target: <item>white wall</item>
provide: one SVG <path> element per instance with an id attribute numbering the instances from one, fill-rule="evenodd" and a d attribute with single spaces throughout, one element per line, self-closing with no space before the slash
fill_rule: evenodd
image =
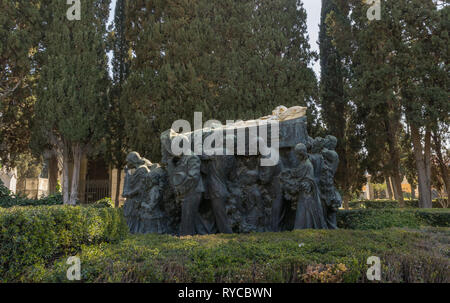
<path id="1" fill-rule="evenodd" d="M 17 174 L 16 169 L 10 171 L 2 170 L 4 169 L 0 170 L 0 178 L 6 187 L 14 193 L 16 193 L 17 179 Z"/>

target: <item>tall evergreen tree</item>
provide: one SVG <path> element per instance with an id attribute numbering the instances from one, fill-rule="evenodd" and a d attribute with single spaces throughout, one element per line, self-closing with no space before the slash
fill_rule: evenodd
<path id="1" fill-rule="evenodd" d="M 438 134 L 439 123 L 446 124 L 448 130 L 448 120 L 450 109 L 448 87 L 449 83 L 448 56 L 449 35 L 448 34 L 449 6 L 439 9 L 436 2 L 431 0 L 420 1 L 416 0 L 394 4 L 404 6 L 402 13 L 403 22 L 402 33 L 396 64 L 399 70 L 400 92 L 403 102 L 406 117 L 411 129 L 411 138 L 413 145 L 418 177 L 420 207 L 432 208 L 431 181 L 432 137 L 433 133 Z"/>
<path id="2" fill-rule="evenodd" d="M 334 18 L 339 18 L 341 22 L 349 22 L 346 15 L 341 12 L 333 0 L 322 0 L 322 7 L 319 39 L 320 49 L 321 78 L 320 83 L 320 94 L 321 114 L 328 133 L 335 135 L 338 140 L 337 151 L 340 158 L 339 166 L 336 175 L 336 182 L 343 194 L 344 207 L 348 208 L 348 202 L 352 194 L 361 189 L 365 179 L 362 164 L 362 156 L 361 152 L 362 144 L 356 119 L 356 114 L 348 94 L 347 83 L 349 83 L 350 70 L 344 64 L 346 63 L 334 45 L 328 29 L 327 18 L 331 13 Z"/>
<path id="3" fill-rule="evenodd" d="M 399 171 L 400 158 L 399 137 L 401 130 L 403 117 L 409 123 L 418 180 L 421 207 L 431 207 L 431 136 L 438 123 L 448 118 L 449 109 L 448 96 L 448 6 L 440 9 L 433 0 L 395 0 L 384 1 L 381 7 L 381 20 L 369 21 L 367 17 L 367 5 L 358 0 L 339 1 L 340 6 L 347 8 L 348 14 L 352 21 L 350 25 L 340 23 L 337 19 L 333 19 L 333 36 L 340 50 L 347 53 L 351 60 L 354 73 L 352 91 L 366 132 L 365 145 L 370 159 L 386 153 L 390 157 L 386 167 L 392 177 L 394 194 L 401 202 L 401 177 Z"/>
<path id="4" fill-rule="evenodd" d="M 125 118 L 124 111 L 128 105 L 127 99 L 122 97 L 123 93 L 123 88 L 128 74 L 129 66 L 129 47 L 125 35 L 125 23 L 126 21 L 125 0 L 117 0 L 115 10 L 113 27 L 110 33 L 110 37 L 111 49 L 113 53 L 112 63 L 113 79 L 113 86 L 110 95 L 110 104 L 108 114 L 108 131 L 106 143 L 106 158 L 117 170 L 115 200 L 115 206 L 118 207 L 119 205 L 121 178 L 121 172 L 125 165 L 127 149 L 126 147 L 128 142 L 125 130 Z"/>
<path id="5" fill-rule="evenodd" d="M 403 196 L 401 187 L 400 162 L 400 151 L 399 138 L 401 127 L 400 121 L 402 113 L 400 97 L 396 94 L 398 81 L 395 68 L 392 64 L 392 55 L 395 50 L 395 42 L 398 38 L 398 25 L 387 16 L 392 13 L 390 1 L 382 4 L 382 20 L 368 20 L 367 15 L 368 5 L 361 1 L 339 1 L 341 9 L 347 12 L 351 22 L 343 24 L 340 20 L 335 18 L 331 21 L 334 25 L 334 38 L 342 52 L 346 52 L 352 65 L 351 94 L 357 108 L 359 121 L 364 124 L 364 146 L 367 152 L 368 172 L 375 176 L 380 169 L 391 177 L 395 199 L 403 206 Z"/>
<path id="6" fill-rule="evenodd" d="M 29 144 L 31 132 L 31 126 L 29 122 L 33 118 L 35 97 L 34 92 L 37 76 L 37 58 L 38 44 L 42 36 L 41 20 L 42 2 L 37 0 L 23 1 L 0 0 L 0 126 L 0 160 L 2 164 L 11 167 L 15 166 L 18 158 L 21 154 L 29 152 Z"/>
<path id="7" fill-rule="evenodd" d="M 35 138 L 46 140 L 63 152 L 63 196 L 65 204 L 76 204 L 78 197 L 78 188 L 81 159 L 101 138 L 104 133 L 106 122 L 108 77 L 107 72 L 107 63 L 105 43 L 106 33 L 106 24 L 110 0 L 99 0 L 81 1 L 81 20 L 69 21 L 65 15 L 69 7 L 64 1 L 52 0 L 46 6 L 46 20 L 45 37 L 42 42 L 44 61 L 39 82 L 39 91 L 36 106 L 35 129 Z M 69 163 L 72 158 L 73 164 L 71 183 L 69 187 Z"/>
<path id="8" fill-rule="evenodd" d="M 235 1 L 231 0 L 144 0 L 126 2 L 126 36 L 131 48 L 132 58 L 129 75 L 124 90 L 124 97 L 128 103 L 125 128 L 132 141 L 129 145 L 151 159 L 158 159 L 160 155 L 159 133 L 171 127 L 174 121 L 181 119 L 192 121 L 195 110 L 203 113 L 203 120 L 216 119 L 221 121 L 256 118 L 271 112 L 276 106 L 309 105 L 317 96 L 316 78 L 313 71 L 308 66 L 315 56 L 308 43 L 305 11 L 298 0 Z"/>

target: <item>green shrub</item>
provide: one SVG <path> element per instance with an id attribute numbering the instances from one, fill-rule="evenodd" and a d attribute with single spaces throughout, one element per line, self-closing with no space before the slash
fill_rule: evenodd
<path id="1" fill-rule="evenodd" d="M 372 256 L 380 257 L 382 264 L 382 282 L 450 282 L 449 261 L 444 248 L 448 246 L 449 229 L 440 228 L 417 231 L 394 229 L 364 231 L 348 230 L 301 230 L 290 232 L 196 236 L 192 237 L 175 237 L 164 235 L 134 235 L 117 244 L 106 244 L 83 246 L 81 254 L 81 274 L 82 282 L 177 282 L 184 283 L 215 282 L 219 283 L 304 282 L 316 281 L 323 282 L 367 282 L 367 257 Z M 56 261 L 53 266 L 44 269 L 29 280 L 37 282 L 67 282 L 66 273 L 69 267 L 65 257 Z"/>
<path id="2" fill-rule="evenodd" d="M 352 209 L 358 209 L 362 208 L 369 209 L 382 209 L 399 208 L 399 203 L 395 200 L 362 200 L 358 201 L 353 201 L 349 202 L 349 207 Z M 405 208 L 419 208 L 419 200 L 404 200 Z M 437 200 L 433 200 L 433 208 L 442 208 L 442 206 Z"/>
<path id="3" fill-rule="evenodd" d="M 434 210 L 425 209 L 421 209 L 421 210 L 416 211 L 416 216 L 426 223 L 425 224 L 429 226 L 446 227 L 450 227 L 450 210 L 446 209 Z"/>
<path id="4" fill-rule="evenodd" d="M 423 209 L 356 209 L 354 210 L 342 210 L 338 211 L 337 216 L 338 227 L 345 229 L 361 229 L 365 230 L 370 229 L 381 229 L 395 227 L 402 227 L 417 228 L 421 226 L 450 227 L 450 209 L 431 209 L 427 210 Z"/>
<path id="5" fill-rule="evenodd" d="M 8 197 L 11 195 L 11 191 L 5 186 L 2 180 L 0 180 L 0 200 Z"/>
<path id="6" fill-rule="evenodd" d="M 25 206 L 42 206 L 61 205 L 63 204 L 62 195 L 60 194 L 55 194 L 49 196 L 38 199 L 31 199 L 18 195 L 13 195 L 6 197 L 0 199 L 0 208 L 8 208 L 16 206 L 22 207 Z"/>
<path id="7" fill-rule="evenodd" d="M 23 196 L 14 194 L 0 181 L 0 208 L 7 208 L 17 206 L 33 206 L 48 205 L 46 206 L 55 205 L 62 205 L 63 203 L 62 195 L 63 194 L 59 193 L 38 199 L 30 199 Z"/>
<path id="8" fill-rule="evenodd" d="M 111 198 L 108 198 L 106 197 L 102 199 L 97 201 L 92 204 L 90 204 L 90 206 L 100 208 L 104 207 L 109 208 L 114 208 L 114 203 Z"/>
<path id="9" fill-rule="evenodd" d="M 105 208 L 77 207 L 69 206 L 39 206 L 35 207 L 24 207 L 0 208 L 0 275 L 1 281 L 22 281 L 34 269 L 44 266 L 60 255 L 76 254 L 83 244 L 92 244 L 119 240 L 127 234 L 128 230 L 121 212 L 117 210 Z"/>

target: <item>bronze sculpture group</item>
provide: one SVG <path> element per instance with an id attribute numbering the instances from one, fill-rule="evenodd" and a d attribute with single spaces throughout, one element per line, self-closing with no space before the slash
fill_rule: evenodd
<path id="1" fill-rule="evenodd" d="M 342 199 L 334 185 L 334 177 L 340 159 L 335 151 L 337 140 L 333 136 L 310 138 L 306 131 L 306 120 L 301 117 L 286 122 L 280 129 L 280 159 L 275 166 L 261 166 L 262 155 L 235 155 L 231 152 L 225 155 L 199 155 L 188 153 L 177 156 L 171 152 L 172 129 L 161 134 L 162 156 L 161 164 L 154 164 L 134 152 L 128 154 L 123 196 L 125 197 L 124 213 L 131 233 L 153 233 L 183 235 L 277 231 L 300 229 L 336 229 L 336 212 L 341 207 Z"/>

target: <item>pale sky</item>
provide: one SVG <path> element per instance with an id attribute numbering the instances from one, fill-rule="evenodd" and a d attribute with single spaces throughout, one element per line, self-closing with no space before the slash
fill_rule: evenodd
<path id="1" fill-rule="evenodd" d="M 302 0 L 303 3 L 308 15 L 307 24 L 310 43 L 312 50 L 319 51 L 318 43 L 319 33 L 319 29 L 321 10 L 321 0 Z M 320 65 L 319 60 L 313 64 L 313 68 L 319 78 L 320 72 Z M 117 0 L 112 0 L 111 5 L 111 11 L 114 12 L 115 5 Z M 113 16 L 113 12 L 110 16 L 110 22 L 112 22 Z"/>
<path id="2" fill-rule="evenodd" d="M 307 22 L 308 29 L 308 33 L 312 50 L 319 52 L 318 40 L 319 38 L 319 29 L 321 13 L 321 0 L 303 0 L 304 6 L 307 12 L 308 17 Z M 318 61 L 314 64 L 313 68 L 319 78 L 320 72 L 320 62 Z"/>

